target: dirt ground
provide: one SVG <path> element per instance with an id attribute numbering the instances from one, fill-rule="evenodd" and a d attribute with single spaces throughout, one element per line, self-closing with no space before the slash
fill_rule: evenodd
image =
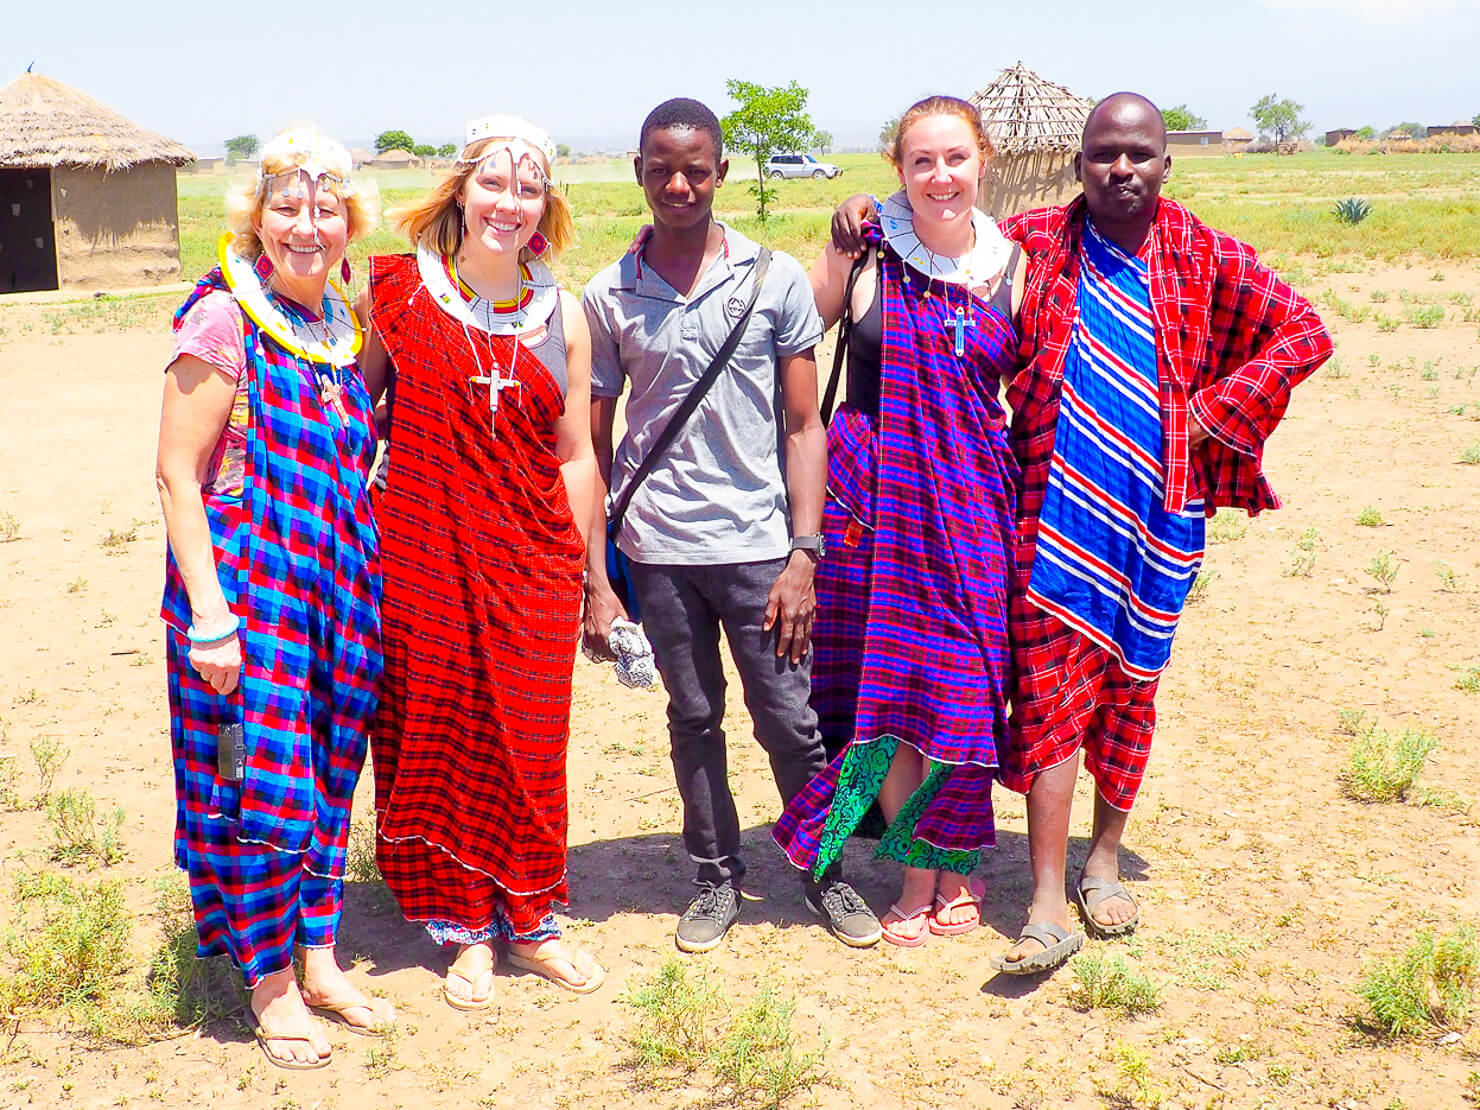
<path id="1" fill-rule="evenodd" d="M 912 949 L 846 950 L 809 919 L 792 873 L 767 838 L 778 798 L 732 682 L 732 779 L 746 823 L 751 899 L 724 947 L 691 962 L 713 968 L 739 1000 L 768 982 L 794 998 L 801 1047 L 825 1046 L 826 1081 L 794 1100 L 796 1106 L 1165 1107 L 1458 1108 L 1480 1063 L 1480 1034 L 1391 1043 L 1362 1028 L 1354 987 L 1367 960 L 1401 951 L 1416 930 L 1480 918 L 1480 697 L 1455 685 L 1480 659 L 1480 552 L 1473 540 L 1480 467 L 1458 462 L 1480 438 L 1477 330 L 1457 303 L 1437 328 L 1352 323 L 1330 313 L 1340 360 L 1301 388 L 1265 459 L 1284 511 L 1213 529 L 1207 590 L 1188 608 L 1162 689 L 1153 767 L 1132 819 L 1123 865 L 1144 912 L 1134 937 L 1087 948 L 1121 955 L 1163 987 L 1161 1009 L 1138 1019 L 1073 1008 L 1069 970 L 1035 980 L 993 976 L 986 962 L 1023 923 L 1027 868 L 1022 799 L 999 792 L 999 848 L 984 861 L 986 929 Z M 570 762 L 570 934 L 599 953 L 611 979 L 595 996 L 574 998 L 531 976 L 500 974 L 496 1009 L 475 1017 L 452 1012 L 438 995 L 446 958 L 397 914 L 374 884 L 350 883 L 340 951 L 358 982 L 395 1000 L 403 1027 L 389 1046 L 331 1029 L 334 1063 L 307 1075 L 268 1068 L 241 1022 L 231 1019 L 142 1047 L 100 1048 L 31 1017 L 9 1020 L 0 1039 L 0 1106 L 400 1107 L 702 1105 L 711 1090 L 702 1077 L 668 1091 L 639 1090 L 624 1063 L 633 1010 L 620 999 L 673 953 L 672 927 L 690 892 L 659 694 L 623 691 L 608 671 L 578 661 Z M 125 808 L 125 860 L 108 870 L 129 880 L 141 961 L 158 938 L 146 881 L 169 870 L 172 793 L 158 604 L 164 536 L 151 476 L 168 312 L 163 300 L 117 324 L 44 306 L 0 306 L 0 507 L 20 528 L 0 552 L 0 750 L 18 754 L 23 797 L 37 787 L 27 747 L 42 736 L 63 740 L 73 753 L 57 780 Z M 1341 708 L 1365 711 L 1387 729 L 1424 728 L 1440 739 L 1421 779 L 1441 804 L 1356 804 L 1337 784 L 1350 741 L 1335 730 Z M 1401 315 L 1400 295 L 1480 294 L 1480 268 L 1423 264 L 1312 276 L 1303 290 Z M 0 811 L 0 886 L 49 840 L 42 813 Z M 849 848 L 850 877 L 879 912 L 897 893 L 895 871 L 858 842 Z M 1091 793 L 1081 779 L 1070 866 L 1083 857 Z M 1389 593 L 1364 571 L 1380 552 L 1401 560 Z M 1315 528 L 1310 573 L 1290 575 L 1297 540 Z M 1130 1058 L 1144 1060 L 1140 1089 L 1124 1073 Z M 1370 505 L 1385 524 L 1359 527 L 1357 514 Z M 366 767 L 358 812 L 369 813 L 371 771 Z"/>

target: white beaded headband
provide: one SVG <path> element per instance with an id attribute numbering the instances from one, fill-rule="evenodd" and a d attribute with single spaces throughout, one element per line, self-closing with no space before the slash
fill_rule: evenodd
<path id="1" fill-rule="evenodd" d="M 353 167 L 353 161 L 348 152 L 339 142 L 322 134 L 316 127 L 296 127 L 274 138 L 264 148 L 258 165 L 257 188 L 260 193 L 270 181 L 282 177 L 302 175 L 315 184 L 326 179 L 334 185 L 339 195 L 346 195 L 354 190 L 349 176 Z M 269 173 L 264 169 L 269 160 L 281 160 L 291 163 L 289 168 L 277 173 Z"/>
<path id="2" fill-rule="evenodd" d="M 547 132 L 526 120 L 513 115 L 490 115 L 469 122 L 466 127 L 464 146 L 458 160 L 459 165 L 465 166 L 475 162 L 468 157 L 468 151 L 474 144 L 486 139 L 501 139 L 520 143 L 543 156 L 547 166 L 552 165 L 556 156 L 556 148 Z M 475 161 L 482 163 L 486 156 Z"/>

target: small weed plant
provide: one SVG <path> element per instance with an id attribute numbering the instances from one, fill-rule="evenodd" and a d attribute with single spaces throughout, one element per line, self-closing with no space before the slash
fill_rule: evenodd
<path id="1" fill-rule="evenodd" d="M 1108 958 L 1096 951 L 1091 951 L 1077 958 L 1071 965 L 1075 981 L 1070 990 L 1070 1003 L 1080 1010 L 1109 1009 L 1128 1015 L 1146 1014 L 1155 1011 L 1161 1005 L 1161 989 L 1150 977 L 1131 969 L 1120 955 Z"/>
<path id="2" fill-rule="evenodd" d="M 1364 198 L 1355 196 L 1338 200 L 1335 204 L 1333 210 L 1338 222 L 1353 226 L 1362 222 L 1371 212 L 1372 208 L 1371 203 Z"/>
<path id="3" fill-rule="evenodd" d="M 19 758 L 13 753 L 0 752 L 0 808 L 16 810 L 22 807 L 19 789 Z M 0 733 L 0 744 L 4 741 L 3 733 Z"/>
<path id="4" fill-rule="evenodd" d="M 1480 440 L 1475 443 L 1470 445 L 1461 453 L 1459 461 L 1465 465 L 1480 465 Z"/>
<path id="5" fill-rule="evenodd" d="M 1384 519 L 1379 509 L 1374 506 L 1366 506 L 1359 513 L 1356 519 L 1357 526 L 1368 527 L 1380 527 L 1384 525 Z"/>
<path id="6" fill-rule="evenodd" d="M 1384 593 L 1389 593 L 1401 567 L 1401 562 L 1394 553 L 1382 553 L 1373 557 L 1365 569 L 1367 574 L 1375 580 Z"/>
<path id="7" fill-rule="evenodd" d="M 1401 319 L 1389 316 L 1379 312 L 1374 317 L 1378 332 L 1385 334 L 1395 332 L 1401 324 Z"/>
<path id="8" fill-rule="evenodd" d="M 822 1050 L 801 1052 L 793 1026 L 794 1002 L 766 985 L 738 1010 L 732 1006 L 720 981 L 705 970 L 692 971 L 676 959 L 668 959 L 650 979 L 621 999 L 634 1011 L 635 1023 L 626 1036 L 634 1076 L 642 1085 L 669 1086 L 706 1069 L 713 1077 L 716 1093 L 729 1101 L 776 1109 L 823 1080 Z"/>
<path id="9" fill-rule="evenodd" d="M 1480 693 L 1480 667 L 1471 666 L 1461 674 L 1454 684 L 1456 689 L 1469 693 Z"/>
<path id="10" fill-rule="evenodd" d="M 120 831 L 127 814 L 120 805 L 99 816 L 95 799 L 84 789 L 69 789 L 59 793 L 47 802 L 46 817 L 52 832 L 53 842 L 50 852 L 51 859 L 67 864 L 93 862 L 110 865 L 124 858 Z"/>
<path id="11" fill-rule="evenodd" d="M 1440 305 L 1416 305 L 1408 308 L 1405 312 L 1405 318 L 1416 328 L 1427 330 L 1437 328 L 1443 323 L 1445 316 L 1445 309 Z"/>
<path id="12" fill-rule="evenodd" d="M 127 545 L 137 540 L 138 536 L 138 530 L 137 525 L 132 525 L 126 529 L 110 529 L 99 542 L 111 554 L 120 554 L 126 549 Z"/>
<path id="13" fill-rule="evenodd" d="M 1366 731 L 1368 727 L 1366 711 L 1348 707 L 1337 710 L 1337 720 L 1336 731 L 1342 735 L 1356 736 L 1360 735 Z"/>
<path id="14" fill-rule="evenodd" d="M 1436 561 L 1435 566 L 1435 572 L 1439 579 L 1441 591 L 1453 593 L 1461 591 L 1462 585 L 1456 572 L 1449 565 L 1442 561 Z"/>
<path id="15" fill-rule="evenodd" d="M 39 737 L 30 744 L 30 751 L 38 776 L 38 793 L 35 800 L 36 808 L 44 808 L 49 800 L 56 776 L 70 755 L 70 749 L 65 745 L 51 737 Z"/>
<path id="16" fill-rule="evenodd" d="M 1207 525 L 1206 536 L 1209 543 L 1227 543 L 1241 539 L 1248 530 L 1248 518 L 1243 512 L 1231 509 L 1220 509 Z"/>
<path id="17" fill-rule="evenodd" d="M 1303 531 L 1291 553 L 1292 561 L 1285 569 L 1284 575 L 1294 577 L 1311 577 L 1315 568 L 1317 548 L 1320 540 L 1319 530 L 1314 527 L 1309 527 Z"/>
<path id="18" fill-rule="evenodd" d="M 1216 572 L 1204 568 L 1199 571 L 1190 588 L 1186 600 L 1187 605 L 1198 603 L 1205 599 L 1212 580 L 1216 576 Z"/>
<path id="19" fill-rule="evenodd" d="M 1375 723 L 1362 726 L 1350 749 L 1346 766 L 1340 772 L 1340 782 L 1344 793 L 1354 800 L 1365 802 L 1388 802 L 1405 800 L 1411 792 L 1428 756 L 1438 745 L 1438 739 L 1420 730 L 1408 730 L 1395 734 L 1377 727 Z"/>
<path id="20" fill-rule="evenodd" d="M 374 818 L 364 818 L 352 824 L 346 859 L 346 875 L 353 883 L 378 884 L 384 882 L 376 861 L 376 848 Z"/>
<path id="21" fill-rule="evenodd" d="M 1388 1036 L 1400 1038 L 1414 1037 L 1433 1030 L 1452 1029 L 1464 1023 L 1473 1010 L 1480 985 L 1480 941 L 1473 926 L 1462 924 L 1441 937 L 1432 930 L 1420 930 L 1407 950 L 1400 955 L 1369 964 L 1355 992 L 1366 1003 L 1370 1020 Z"/>
<path id="22" fill-rule="evenodd" d="M 7 543 L 15 540 L 19 537 L 21 529 L 19 519 L 9 512 L 0 511 L 0 543 Z"/>
<path id="23" fill-rule="evenodd" d="M 131 923 L 124 905 L 122 883 L 109 879 L 93 884 L 74 882 L 60 872 L 51 870 L 18 875 L 13 892 L 15 923 L 6 938 L 6 946 L 16 966 L 13 973 L 0 979 L 0 1001 L 7 1012 L 32 1009 L 51 1011 L 102 1001 L 128 966 L 128 945 Z"/>

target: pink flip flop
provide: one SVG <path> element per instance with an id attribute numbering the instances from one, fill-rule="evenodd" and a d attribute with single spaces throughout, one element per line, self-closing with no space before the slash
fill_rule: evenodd
<path id="1" fill-rule="evenodd" d="M 883 939 L 896 946 L 913 948 L 925 944 L 931 931 L 928 927 L 915 936 L 895 933 L 890 926 L 923 917 L 928 917 L 931 909 L 930 903 L 924 904 L 912 911 L 906 912 L 900 909 L 897 903 L 890 907 L 889 912 L 898 919 L 894 922 L 881 921 L 880 925 Z"/>
<path id="2" fill-rule="evenodd" d="M 980 880 L 972 877 L 967 880 L 966 887 L 955 898 L 948 901 L 937 892 L 935 899 L 936 912 L 930 916 L 928 928 L 930 932 L 940 936 L 962 935 L 980 927 L 980 905 L 985 893 L 985 884 Z M 949 911 L 965 905 L 975 906 L 977 912 L 975 918 L 952 924 L 943 924 L 938 919 L 941 911 Z"/>

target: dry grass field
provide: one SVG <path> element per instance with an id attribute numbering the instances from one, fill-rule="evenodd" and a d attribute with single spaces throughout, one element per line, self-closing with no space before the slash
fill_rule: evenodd
<path id="1" fill-rule="evenodd" d="M 994 976 L 986 962 L 1022 924 L 1027 864 L 1022 799 L 999 793 L 1000 847 L 985 860 L 984 929 L 911 949 L 845 950 L 809 919 L 792 873 L 767 838 L 778 798 L 732 682 L 732 779 L 746 823 L 751 895 L 726 945 L 709 956 L 677 960 L 670 933 L 690 893 L 660 695 L 621 690 L 608 671 L 578 661 L 571 747 L 571 935 L 597 952 L 612 974 L 601 992 L 577 999 L 530 975 L 500 974 L 492 1012 L 458 1015 L 438 995 L 445 957 L 400 918 L 366 858 L 371 769 L 366 770 L 340 950 L 358 983 L 395 1001 L 402 1023 L 382 1042 L 331 1031 L 334 1063 L 307 1075 L 271 1069 L 255 1047 L 224 969 L 196 963 L 170 855 L 172 796 L 158 603 L 164 540 L 151 474 L 168 316 L 181 294 L 0 305 L 0 1023 L 0 1107 L 197 1106 L 298 1108 L 688 1106 L 1088 1108 L 1457 1108 L 1480 1103 L 1480 940 L 1480 552 L 1473 540 L 1480 494 L 1480 200 L 1474 157 L 1316 155 L 1179 162 L 1172 195 L 1257 246 L 1321 307 L 1336 337 L 1337 358 L 1301 388 L 1265 459 L 1283 511 L 1214 520 L 1206 573 L 1186 614 L 1163 689 L 1152 772 L 1132 819 L 1123 866 L 1144 911 L 1132 938 L 1090 944 L 1068 967 L 1041 979 Z M 831 205 L 854 190 L 889 188 L 877 161 L 857 157 L 840 181 L 783 183 L 778 218 L 757 232 L 739 171 L 722 194 L 726 219 L 808 259 L 820 245 Z M 582 242 L 563 267 L 576 285 L 622 248 L 643 217 L 635 185 L 572 183 Z M 192 179 L 181 195 L 187 271 L 203 270 L 219 224 L 219 198 Z M 860 842 L 849 846 L 849 875 L 880 912 L 896 892 L 895 875 Z M 1373 200 L 1373 215 L 1353 229 L 1335 223 L 1330 205 L 1349 194 Z M 1081 782 L 1070 865 L 1083 858 L 1090 794 Z"/>

